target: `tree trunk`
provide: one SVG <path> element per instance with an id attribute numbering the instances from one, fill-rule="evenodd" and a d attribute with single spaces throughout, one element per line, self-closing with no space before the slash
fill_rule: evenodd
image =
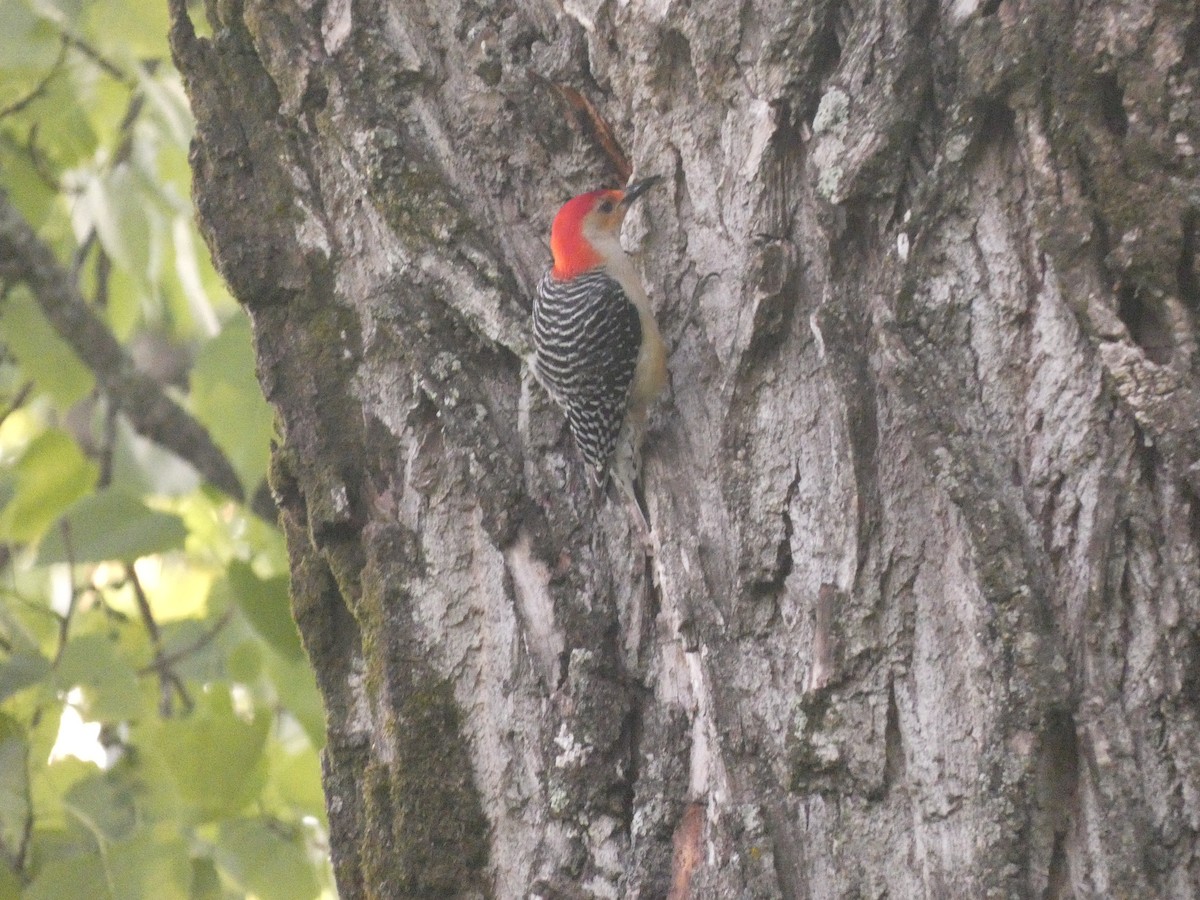
<path id="1" fill-rule="evenodd" d="M 261 382 L 280 419 L 272 474 L 291 548 L 295 613 L 328 707 L 325 783 L 336 872 L 343 897 L 1172 897 L 1200 895 L 1200 364 L 1197 359 L 1200 102 L 1200 15 L 1190 0 L 1084 0 L 565 2 L 210 2 L 211 39 L 196 37 L 182 0 L 173 0 L 173 46 L 199 122 L 192 158 L 200 220 L 221 270 L 254 319 Z M 626 228 L 671 351 L 672 390 L 656 412 L 646 450 L 645 494 L 660 552 L 648 563 L 620 500 L 593 495 L 561 418 L 527 368 L 529 293 L 547 262 L 548 224 L 564 199 L 629 174 L 667 176 Z"/>

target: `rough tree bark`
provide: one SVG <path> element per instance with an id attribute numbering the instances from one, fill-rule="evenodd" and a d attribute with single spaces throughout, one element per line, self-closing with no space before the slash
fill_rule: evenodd
<path id="1" fill-rule="evenodd" d="M 273 470 L 292 556 L 295 613 L 328 707 L 325 773 L 335 865 L 342 897 L 1196 897 L 1200 892 L 1200 366 L 1197 359 L 1200 102 L 1200 17 L 1192 0 L 853 0 L 425 2 L 210 0 L 209 38 L 197 37 L 182 0 L 173 0 L 173 47 L 199 122 L 193 154 L 198 214 L 221 270 L 254 319 L 261 381 L 280 418 Z M 667 180 L 628 226 L 671 350 L 672 391 L 657 413 L 647 449 L 646 495 L 661 554 L 647 567 L 620 502 L 594 502 L 560 416 L 527 373 L 529 291 L 547 261 L 545 234 L 558 204 L 575 192 L 619 181 L 619 154 Z"/>

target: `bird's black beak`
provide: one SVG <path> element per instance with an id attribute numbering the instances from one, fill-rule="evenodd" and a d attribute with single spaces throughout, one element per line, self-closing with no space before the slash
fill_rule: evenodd
<path id="1" fill-rule="evenodd" d="M 621 200 L 621 204 L 628 207 L 637 199 L 650 188 L 662 180 L 662 176 L 658 175 L 654 175 L 634 182 L 626 187 Z"/>

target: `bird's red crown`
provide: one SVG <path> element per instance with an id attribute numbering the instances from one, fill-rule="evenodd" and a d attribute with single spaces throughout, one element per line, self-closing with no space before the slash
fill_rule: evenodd
<path id="1" fill-rule="evenodd" d="M 623 191 L 600 189 L 576 196 L 563 205 L 556 216 L 551 229 L 551 250 L 554 261 L 552 272 L 553 277 L 560 280 L 573 278 L 598 266 L 603 260 L 583 233 L 583 221 L 597 205 L 608 199 L 614 207 L 622 200 Z"/>

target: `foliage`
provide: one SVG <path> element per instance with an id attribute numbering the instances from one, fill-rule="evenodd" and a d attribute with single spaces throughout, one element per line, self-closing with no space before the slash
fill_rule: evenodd
<path id="1" fill-rule="evenodd" d="M 317 755 L 325 737 L 319 702 L 288 608 L 286 552 L 263 487 L 273 420 L 254 379 L 249 324 L 223 287 L 194 229 L 188 190 L 189 112 L 166 46 L 166 4 L 132 0 L 6 0 L 0 4 L 0 189 L 77 287 L 76 303 L 98 319 L 124 350 L 114 374 L 80 352 L 76 335 L 47 312 L 37 286 L 0 261 L 0 898 L 303 898 L 332 895 Z M 207 482 L 193 465 L 161 447 L 119 386 L 131 366 L 183 416 L 199 421 L 249 497 Z"/>

